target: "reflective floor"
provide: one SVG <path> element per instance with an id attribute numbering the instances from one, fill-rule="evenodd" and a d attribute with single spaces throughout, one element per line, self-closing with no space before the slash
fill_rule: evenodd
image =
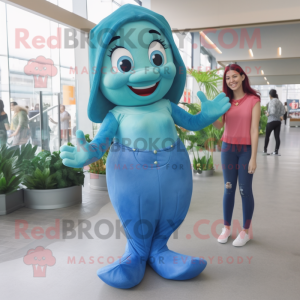
<path id="1" fill-rule="evenodd" d="M 83 203 L 68 208 L 53 210 L 33 210 L 24 208 L 5 216 L 0 216 L 0 266 L 1 300 L 20 299 L 60 299 L 90 299 L 173 299 L 250 299 L 298 299 L 300 291 L 300 241 L 299 237 L 300 201 L 299 185 L 300 181 L 300 128 L 290 128 L 282 125 L 280 157 L 270 156 L 262 156 L 264 137 L 259 138 L 258 167 L 254 177 L 255 208 L 252 228 L 253 238 L 245 247 L 239 248 L 232 247 L 232 237 L 227 244 L 219 244 L 214 236 L 221 232 L 222 225 L 218 222 L 222 217 L 223 178 L 220 163 L 220 153 L 214 153 L 216 172 L 212 178 L 194 177 L 194 188 L 192 201 L 188 215 L 176 234 L 171 237 L 168 244 L 169 248 L 177 252 L 194 256 L 203 256 L 209 263 L 201 275 L 191 280 L 178 282 L 163 279 L 148 266 L 142 283 L 131 290 L 119 290 L 106 285 L 96 275 L 97 269 L 117 259 L 123 254 L 126 241 L 116 214 L 110 202 L 107 192 L 90 190 L 87 177 L 83 191 Z M 242 208 L 240 195 L 237 190 L 233 218 L 235 226 L 235 235 L 242 222 Z M 33 250 L 40 246 L 50 250 L 45 252 L 47 267 L 35 267 Z M 268 150 L 273 152 L 275 143 L 273 135 Z"/>

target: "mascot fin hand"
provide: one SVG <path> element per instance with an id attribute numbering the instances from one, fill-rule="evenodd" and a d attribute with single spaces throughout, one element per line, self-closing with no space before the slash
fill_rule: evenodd
<path id="1" fill-rule="evenodd" d="M 60 147 L 60 156 L 63 160 L 63 164 L 69 167 L 78 168 L 88 165 L 100 159 L 104 154 L 109 147 L 113 138 L 117 131 L 118 127 L 118 123 L 112 113 L 108 113 L 103 121 L 100 129 L 95 137 L 91 143 L 88 143 L 85 138 L 84 134 L 81 130 L 77 130 L 76 134 L 77 142 L 77 147 L 73 147 L 65 145 Z"/>
<path id="2" fill-rule="evenodd" d="M 192 115 L 187 112 L 175 104 L 171 102 L 172 112 L 172 116 L 175 123 L 176 124 L 181 127 L 191 131 L 197 131 L 202 129 L 216 121 L 219 117 L 223 115 L 231 106 L 229 102 L 229 98 L 225 96 L 225 93 L 220 93 L 214 100 L 210 101 L 207 99 L 203 92 L 199 91 L 197 94 L 201 101 L 201 112 L 197 115 Z"/>
<path id="3" fill-rule="evenodd" d="M 197 95 L 201 102 L 201 114 L 200 112 L 199 117 L 201 120 L 202 125 L 201 127 L 203 128 L 211 124 L 228 111 L 231 106 L 232 105 L 229 103 L 229 99 L 230 98 L 226 97 L 225 93 L 221 93 L 217 96 L 216 96 L 214 100 L 210 101 L 206 98 L 205 94 L 201 91 L 200 90 L 197 94 Z"/>
<path id="4" fill-rule="evenodd" d="M 75 147 L 64 145 L 60 147 L 60 152 L 61 150 L 60 156 L 62 159 L 63 164 L 69 167 L 78 168 L 84 167 L 84 166 L 96 161 L 101 158 L 100 153 L 95 144 L 89 144 L 85 139 L 84 134 L 81 130 L 77 130 L 76 134 L 77 142 L 77 147 Z"/>

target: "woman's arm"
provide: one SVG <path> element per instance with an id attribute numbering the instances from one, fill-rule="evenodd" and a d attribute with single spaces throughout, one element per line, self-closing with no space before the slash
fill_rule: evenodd
<path id="1" fill-rule="evenodd" d="M 15 131 L 9 136 L 11 137 L 16 136 L 19 132 L 20 128 L 20 124 L 19 124 Z"/>
<path id="2" fill-rule="evenodd" d="M 219 131 L 222 127 L 223 129 L 224 124 L 223 119 L 223 117 L 221 121 L 219 120 L 216 121 L 212 123 L 214 127 L 218 129 Z"/>
<path id="3" fill-rule="evenodd" d="M 258 144 L 259 130 L 260 112 L 261 114 L 260 103 L 261 102 L 257 102 L 254 106 L 252 110 L 252 116 L 250 133 L 251 139 L 251 157 L 248 168 L 248 173 L 253 174 L 255 171 L 257 166 L 256 164 L 257 150 Z"/>
<path id="4" fill-rule="evenodd" d="M 11 137 L 16 136 L 19 132 L 22 122 L 22 117 L 20 111 L 16 117 L 18 118 L 18 125 L 16 129 L 14 131 L 10 136 Z"/>
<path id="5" fill-rule="evenodd" d="M 54 121 L 50 116 L 49 119 L 52 123 L 57 124 L 59 123 L 55 121 Z"/>
<path id="6" fill-rule="evenodd" d="M 69 113 L 65 111 L 64 115 L 61 119 L 61 121 L 70 120 L 70 118 L 71 118 Z"/>

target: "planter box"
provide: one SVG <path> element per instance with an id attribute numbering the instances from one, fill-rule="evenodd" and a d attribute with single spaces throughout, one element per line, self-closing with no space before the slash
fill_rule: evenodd
<path id="1" fill-rule="evenodd" d="M 74 186 L 66 188 L 59 189 L 37 190 L 24 189 L 24 199 L 25 207 L 35 209 L 54 209 L 66 207 L 81 203 L 82 203 L 82 186 Z"/>
<path id="2" fill-rule="evenodd" d="M 214 172 L 214 170 L 202 170 L 201 176 L 204 177 L 206 177 L 213 176 Z"/>
<path id="3" fill-rule="evenodd" d="M 194 170 L 193 168 L 193 174 L 198 175 L 199 175 L 203 172 L 200 170 Z"/>
<path id="4" fill-rule="evenodd" d="M 104 174 L 98 174 L 90 173 L 90 188 L 97 190 L 103 191 L 107 191 L 106 175 Z"/>
<path id="5" fill-rule="evenodd" d="M 5 215 L 10 213 L 24 206 L 23 193 L 23 189 L 21 189 L 14 192 L 6 194 L 1 194 L 0 197 L 0 215 Z"/>

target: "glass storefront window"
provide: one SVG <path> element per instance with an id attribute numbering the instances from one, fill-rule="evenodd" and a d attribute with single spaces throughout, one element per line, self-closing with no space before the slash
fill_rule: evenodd
<path id="1" fill-rule="evenodd" d="M 73 142 L 72 137 L 72 130 L 76 125 L 76 93 L 75 74 L 70 72 L 70 68 L 75 68 L 75 58 L 73 42 L 71 37 L 69 47 L 65 42 L 65 35 L 74 36 L 74 29 L 69 29 L 54 22 L 13 6 L 0 2 L 0 97 L 4 103 L 5 110 L 9 118 L 9 127 L 7 145 L 12 146 L 18 146 L 28 142 L 38 146 L 38 150 L 59 150 L 60 145 L 69 141 Z M 58 4 L 65 5 L 65 9 L 71 10 L 72 1 L 64 1 Z M 50 1 L 56 5 L 56 1 Z"/>
<path id="2" fill-rule="evenodd" d="M 1 39 L 0 48 L 0 98 L 3 102 L 4 106 L 4 111 L 7 115 L 10 123 L 10 119 L 9 96 L 9 80 L 8 65 L 7 42 L 7 38 L 6 15 L 6 8 L 4 3 L 0 1 L 0 41 Z"/>

